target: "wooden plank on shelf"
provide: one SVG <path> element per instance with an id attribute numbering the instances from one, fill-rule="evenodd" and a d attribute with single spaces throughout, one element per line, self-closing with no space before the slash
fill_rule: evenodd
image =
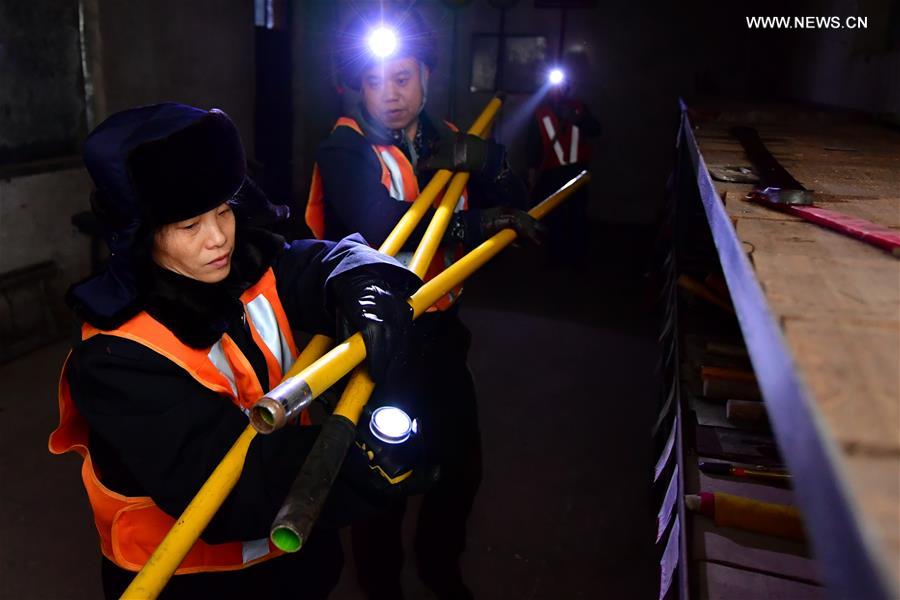
<path id="1" fill-rule="evenodd" d="M 691 532 L 691 557 L 695 560 L 704 560 L 781 577 L 786 577 L 815 584 L 819 583 L 821 575 L 817 561 L 808 555 L 808 550 L 803 543 L 771 537 L 758 533 L 729 528 L 716 527 L 712 519 L 696 514 L 690 516 L 692 525 Z"/>
<path id="2" fill-rule="evenodd" d="M 900 261 L 883 250 L 799 219 L 744 201 L 743 196 L 753 186 L 714 181 L 715 190 L 723 200 L 739 241 L 747 252 L 770 311 L 780 326 L 799 375 L 808 390 L 816 423 L 835 462 L 833 470 L 852 505 L 861 531 L 896 589 L 900 590 L 900 356 Z M 820 206 L 900 230 L 900 133 L 850 115 L 812 111 L 783 106 L 772 109 L 746 106 L 698 111 L 708 119 L 694 129 L 700 151 L 708 165 L 748 165 L 741 146 L 731 141 L 727 130 L 735 124 L 753 124 L 770 149 L 795 178 L 814 191 Z"/>
<path id="3" fill-rule="evenodd" d="M 893 574 L 893 586 L 900 589 L 900 576 L 897 572 L 896 556 L 900 556 L 900 527 L 897 523 L 900 510 L 900 457 L 894 453 L 880 455 L 861 449 L 846 453 L 845 464 L 847 468 L 848 488 L 853 502 L 860 507 L 860 516 L 865 518 L 861 523 L 864 534 L 873 547 L 881 551 L 875 553 L 882 561 L 882 567 Z"/>
<path id="4" fill-rule="evenodd" d="M 828 319 L 841 317 L 852 320 L 892 324 L 900 320 L 896 310 L 900 301 L 900 263 L 881 250 L 806 223 L 748 220 L 738 222 L 738 233 L 744 242 L 752 244 L 755 271 L 773 311 L 780 316 L 813 319 L 826 324 Z M 824 237 L 837 239 L 824 240 L 835 252 L 826 255 L 821 252 Z M 894 264 L 871 259 L 882 254 Z"/>
<path id="5" fill-rule="evenodd" d="M 821 587 L 793 580 L 736 568 L 701 560 L 698 564 L 698 598 L 705 600 L 817 600 L 826 598 L 825 590 Z"/>
<path id="6" fill-rule="evenodd" d="M 823 316 L 784 317 L 783 324 L 787 340 L 794 351 L 794 356 L 806 379 L 823 417 L 823 424 L 839 446 L 846 449 L 857 447 L 870 448 L 876 453 L 895 452 L 900 456 L 900 385 L 897 368 L 900 363 L 900 326 L 896 322 L 856 319 L 838 315 L 831 318 Z"/>

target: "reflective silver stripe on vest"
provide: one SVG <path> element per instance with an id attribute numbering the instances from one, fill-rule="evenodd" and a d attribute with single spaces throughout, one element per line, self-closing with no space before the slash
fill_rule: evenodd
<path id="1" fill-rule="evenodd" d="M 292 365 L 295 358 L 292 354 L 289 346 L 279 327 L 274 309 L 266 297 L 261 294 L 245 305 L 249 318 L 265 344 L 281 367 L 282 373 L 286 373 Z"/>
<path id="2" fill-rule="evenodd" d="M 562 146 L 556 138 L 556 134 L 555 129 L 549 116 L 546 115 L 541 119 L 549 139 L 553 142 L 552 146 L 560 165 L 565 165 L 567 164 L 564 158 Z"/>
<path id="3" fill-rule="evenodd" d="M 262 557 L 269 553 L 269 543 L 267 538 L 263 538 L 261 539 L 242 542 L 242 560 L 243 564 L 247 563 Z"/>
<path id="4" fill-rule="evenodd" d="M 404 190 L 402 172 L 399 165 L 393 156 L 387 151 L 381 151 L 379 153 L 388 169 L 391 180 L 391 186 L 389 192 L 391 197 L 399 201 L 406 201 Z"/>
<path id="5" fill-rule="evenodd" d="M 454 212 L 459 212 L 465 209 L 466 207 L 467 195 L 467 191 L 464 190 L 459 199 L 454 209 Z"/>
<path id="6" fill-rule="evenodd" d="M 233 372 L 223 350 L 221 339 L 210 348 L 208 355 L 209 359 L 220 373 L 227 379 L 235 396 L 238 397 L 238 391 Z"/>
<path id="7" fill-rule="evenodd" d="M 574 164 L 578 162 L 578 156 L 579 136 L 580 132 L 578 127 L 573 125 L 571 129 L 570 157 L 570 163 Z"/>

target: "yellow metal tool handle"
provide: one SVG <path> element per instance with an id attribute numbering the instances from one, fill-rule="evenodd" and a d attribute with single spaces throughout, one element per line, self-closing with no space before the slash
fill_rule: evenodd
<path id="1" fill-rule="evenodd" d="M 363 408 L 371 396 L 374 386 L 364 365 L 359 365 L 355 369 L 334 412 L 323 425 L 320 435 L 274 521 L 270 533 L 271 540 L 278 548 L 288 552 L 295 552 L 303 546 L 319 516 L 349 448 L 355 438 L 355 428 Z M 469 178 L 469 173 L 455 173 L 409 265 L 409 269 L 422 279 L 437 251 L 459 199 Z M 502 101 L 496 97 L 468 132 L 481 137 L 485 136 Z M 274 420 L 265 422 L 267 426 L 276 426 Z M 266 412 L 258 413 L 265 419 Z M 409 210 L 405 216 L 412 214 Z M 400 248 L 392 246 L 391 250 Z"/>
<path id="2" fill-rule="evenodd" d="M 121 597 L 128 600 L 156 599 L 178 567 L 239 480 L 250 444 L 258 433 L 249 424 L 228 451 L 191 501 Z M 332 340 L 324 336 L 316 336 L 295 361 L 294 368 L 301 371 L 315 362 L 330 347 Z"/>
<path id="3" fill-rule="evenodd" d="M 455 176 L 449 170 L 439 170 L 413 202 L 400 220 L 379 248 L 380 252 L 392 256 L 398 253 L 449 180 L 452 186 L 444 196 L 454 195 L 458 198 L 468 178 L 468 174 L 459 174 Z M 467 132 L 484 138 L 502 105 L 502 96 L 497 96 L 491 100 Z M 312 339 L 305 352 L 314 346 L 318 349 L 327 342 L 330 348 L 332 340 L 323 335 L 317 335 Z M 290 377 L 297 375 L 300 371 L 298 360 L 285 376 Z M 420 271 L 410 266 L 411 271 L 422 277 L 427 269 L 427 262 L 424 270 Z M 457 179 L 464 175 L 465 177 L 460 186 Z M 316 357 L 320 357 L 328 348 L 326 346 Z M 455 187 L 459 188 L 459 192 L 454 192 Z"/>
<path id="4" fill-rule="evenodd" d="M 131 599 L 154 599 L 159 595 L 182 561 L 239 480 L 249 446 L 257 432 L 252 426 L 248 426 L 225 455 L 121 597 Z M 435 174 L 382 245 L 380 251 L 390 255 L 396 254 L 405 243 L 429 208 L 451 178 L 452 172 L 441 170 Z M 295 376 L 311 365 L 332 347 L 334 341 L 327 336 L 317 335 L 312 338 L 286 375 L 286 380 Z M 481 136 L 488 130 L 502 103 L 498 96 L 490 101 L 468 131 Z M 367 377 L 357 382 L 357 386 L 371 380 Z M 352 422 L 358 421 L 358 414 Z"/>
<path id="5" fill-rule="evenodd" d="M 420 277 L 424 277 L 431 262 L 437 251 L 452 217 L 459 199 L 469 179 L 469 173 L 456 173 L 452 179 L 441 203 L 436 210 L 426 231 L 409 264 L 409 268 Z"/>
<path id="6" fill-rule="evenodd" d="M 324 506 L 332 486 L 342 467 L 346 455 L 356 437 L 356 427 L 363 409 L 375 386 L 363 364 L 355 368 L 335 410 L 323 424 L 321 431 L 302 468 L 292 485 L 271 527 L 270 537 L 276 547 L 287 552 L 297 552 L 304 545 Z"/>
<path id="7" fill-rule="evenodd" d="M 379 248 L 380 252 L 392 256 L 396 255 L 406 242 L 421 220 L 424 215 L 447 184 L 453 174 L 447 170 L 438 170 L 426 186 L 409 207 L 400 220 Z M 499 110 L 502 105 L 502 96 L 496 96 L 490 101 L 467 132 L 483 137 L 489 129 Z M 317 351 L 315 358 L 321 357 L 334 341 L 324 335 L 316 335 L 311 340 L 304 352 L 311 351 Z M 291 377 L 299 373 L 301 362 L 299 358 L 284 377 Z"/>
<path id="8" fill-rule="evenodd" d="M 308 405 L 321 391 L 315 392 L 304 378 L 294 377 L 268 392 L 257 404 L 251 412 L 251 423 L 259 432 L 268 433 L 282 427 Z M 431 261 L 436 253 L 463 190 L 469 178 L 469 173 L 458 173 L 454 175 L 409 265 L 411 271 L 423 279 Z M 440 170 L 417 198 L 380 249 L 384 253 L 393 254 L 400 250 L 441 189 L 430 186 L 440 177 L 442 182 L 447 182 L 443 175 L 449 175 L 449 171 Z M 493 98 L 469 130 L 471 135 L 485 136 L 502 104 L 502 96 Z M 340 346 L 332 350 L 334 360 L 351 360 L 359 355 L 359 347 Z M 365 405 L 369 398 L 354 400 Z M 426 202 L 422 203 L 422 196 L 427 193 Z M 290 375 L 299 375 L 294 371 Z"/>
<path id="9" fill-rule="evenodd" d="M 423 278 L 438 248 L 452 217 L 459 199 L 470 177 L 469 172 L 461 172 L 453 175 L 446 192 L 416 250 L 409 264 L 409 269 Z M 487 136 L 494 117 L 502 104 L 502 95 L 492 99 L 485 111 L 467 132 L 483 138 Z"/>
<path id="10" fill-rule="evenodd" d="M 271 539 L 278 548 L 292 553 L 302 548 L 320 512 L 332 484 L 354 439 L 355 426 L 374 386 L 363 368 L 357 366 L 353 378 L 341 398 L 333 414 L 323 426 L 322 432 L 287 496 L 272 526 Z M 431 280 L 416 292 L 410 300 L 414 310 L 414 318 L 422 314 L 441 297 L 468 277 L 516 239 L 517 233 L 511 229 L 505 229 L 488 239 Z M 587 171 L 583 171 L 559 190 L 529 212 L 535 219 L 540 219 L 589 181 L 590 177 Z M 353 365 L 341 372 L 347 365 L 334 363 L 316 370 L 310 369 L 301 373 L 300 378 L 306 381 L 310 390 L 331 385 L 325 376 L 341 378 Z M 347 354 L 330 359 L 327 355 L 318 362 L 354 360 L 358 349 L 347 350 Z M 344 344 L 362 347 L 362 340 L 353 340 L 358 334 Z M 310 385 L 308 377 L 323 377 Z M 336 372 L 327 374 L 332 368 Z"/>
<path id="11" fill-rule="evenodd" d="M 399 252 L 427 211 L 433 204 L 438 195 L 453 175 L 451 171 L 442 169 L 435 173 L 427 186 L 420 193 L 393 230 L 384 241 L 379 250 L 384 253 L 392 256 Z M 484 137 L 488 131 L 502 104 L 502 96 L 498 95 L 491 100 L 470 128 L 467 133 Z"/>
<path id="12" fill-rule="evenodd" d="M 261 433 L 269 433 L 278 428 L 277 424 L 283 423 L 285 414 L 289 417 L 298 412 L 297 405 L 302 408 L 348 373 L 365 358 L 366 352 L 361 334 L 356 333 L 297 375 L 274 388 L 251 409 L 251 422 Z M 515 239 L 516 233 L 511 229 L 505 229 L 484 242 L 421 287 L 409 300 L 416 318 Z M 588 171 L 583 171 L 540 204 L 529 211 L 530 215 L 537 219 L 541 218 L 589 180 Z"/>

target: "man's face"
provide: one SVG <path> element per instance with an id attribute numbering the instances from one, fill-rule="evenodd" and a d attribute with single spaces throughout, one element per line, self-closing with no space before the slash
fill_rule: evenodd
<path id="1" fill-rule="evenodd" d="M 390 129 L 403 129 L 410 125 L 416 118 L 424 96 L 423 79 L 427 82 L 428 72 L 426 68 L 423 78 L 420 74 L 420 64 L 414 57 L 388 60 L 367 70 L 363 74 L 361 84 L 361 93 L 365 107 L 369 114 L 384 126 Z"/>

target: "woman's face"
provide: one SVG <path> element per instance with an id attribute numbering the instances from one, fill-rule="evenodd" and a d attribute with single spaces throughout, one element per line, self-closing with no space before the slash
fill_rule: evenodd
<path id="1" fill-rule="evenodd" d="M 187 277 L 207 283 L 216 283 L 223 280 L 230 272 L 235 233 L 235 218 L 231 208 L 226 202 L 216 208 L 189 219 L 163 226 L 154 234 L 153 259 L 158 265 Z"/>

